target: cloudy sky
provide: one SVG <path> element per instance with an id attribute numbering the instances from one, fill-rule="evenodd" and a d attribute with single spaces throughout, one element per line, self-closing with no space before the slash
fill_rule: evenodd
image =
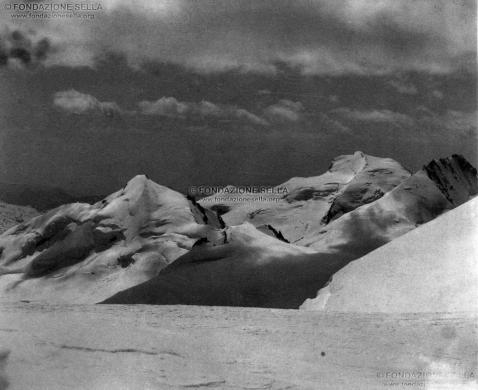
<path id="1" fill-rule="evenodd" d="M 455 153 L 464 154 L 473 164 L 477 164 L 476 35 L 476 2 L 472 0 L 170 0 L 34 1 L 6 1 L 0 4 L 0 181 L 58 186 L 77 194 L 104 194 L 119 188 L 134 174 L 145 173 L 158 182 L 184 191 L 189 185 L 256 184 L 277 184 L 292 177 L 322 174 L 333 157 L 359 150 L 369 154 L 394 158 L 414 171 L 431 159 Z M 26 9 L 27 3 L 38 8 Z"/>

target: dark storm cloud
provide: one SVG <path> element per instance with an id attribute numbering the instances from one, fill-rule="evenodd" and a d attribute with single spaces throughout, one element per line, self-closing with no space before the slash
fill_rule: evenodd
<path id="1" fill-rule="evenodd" d="M 72 65 L 91 65 L 97 55 L 109 50 L 124 53 L 131 64 L 138 64 L 146 60 L 153 60 L 174 62 L 207 72 L 235 68 L 260 72 L 275 72 L 278 61 L 299 67 L 303 72 L 316 74 L 331 73 L 384 73 L 399 70 L 422 70 L 447 73 L 460 63 L 470 66 L 469 60 L 476 51 L 476 4 L 474 0 L 449 1 L 445 0 L 387 0 L 378 2 L 370 0 L 260 0 L 211 1 L 175 0 L 152 2 L 142 0 L 134 3 L 124 0 L 106 0 L 101 21 L 84 24 L 74 21 L 70 23 L 48 22 L 41 27 L 42 32 L 50 36 L 62 49 L 52 61 Z"/>
<path id="2" fill-rule="evenodd" d="M 51 44 L 48 38 L 44 38 L 40 40 L 39 40 L 34 49 L 33 53 L 35 57 L 39 60 L 45 60 L 48 54 L 51 49 Z"/>
<path id="3" fill-rule="evenodd" d="M 38 40 L 32 32 L 28 33 L 19 29 L 13 29 L 5 28 L 0 34 L 0 66 L 4 66 L 9 64 L 9 62 L 16 63 L 25 66 L 35 65 L 45 60 L 50 52 L 53 50 L 49 38 L 44 37 Z"/>
<path id="4" fill-rule="evenodd" d="M 110 22 L 97 27 L 105 37 L 121 34 L 128 43 L 120 49 L 139 57 L 143 54 L 137 47 L 131 46 L 131 36 L 120 32 L 119 28 L 127 22 L 139 30 L 143 38 L 139 47 L 148 49 L 147 56 L 157 56 L 184 63 L 206 71 L 241 66 L 245 69 L 253 69 L 266 72 L 273 70 L 275 61 L 283 61 L 298 66 L 308 73 L 380 72 L 406 68 L 444 70 L 452 66 L 451 58 L 469 50 L 476 50 L 473 45 L 462 41 L 464 34 L 473 42 L 473 28 L 468 25 L 454 25 L 468 17 L 458 6 L 452 9 L 446 4 L 441 8 L 432 8 L 437 2 L 428 2 L 429 6 L 410 7 L 408 1 L 381 2 L 379 6 L 374 2 L 362 1 L 360 7 L 348 1 L 284 1 L 280 0 L 253 2 L 240 0 L 236 2 L 220 3 L 208 1 L 196 2 L 181 2 L 182 8 L 172 15 L 172 21 L 159 23 L 153 20 L 144 24 L 144 18 L 118 8 Z M 453 30 L 447 31 L 439 22 L 451 23 Z M 148 37 L 148 42 L 144 43 L 144 37 Z"/>

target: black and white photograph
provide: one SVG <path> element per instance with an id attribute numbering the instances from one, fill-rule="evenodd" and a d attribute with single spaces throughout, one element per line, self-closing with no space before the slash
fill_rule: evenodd
<path id="1" fill-rule="evenodd" d="M 391 389 L 478 390 L 478 199 L 477 0 L 0 0 L 0 390 L 387 390 Z"/>

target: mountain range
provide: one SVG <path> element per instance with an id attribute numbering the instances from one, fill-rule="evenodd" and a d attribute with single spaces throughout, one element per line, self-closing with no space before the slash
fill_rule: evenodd
<path id="1" fill-rule="evenodd" d="M 469 201 L 478 191 L 477 171 L 460 154 L 432 161 L 413 174 L 392 159 L 375 157 L 358 152 L 335 158 L 325 174 L 308 178 L 292 178 L 262 196 L 245 193 L 239 197 L 233 186 L 199 201 L 155 183 L 144 176 L 136 176 L 122 189 L 93 204 L 77 203 L 63 205 L 11 228 L 0 236 L 0 288 L 3 300 L 32 300 L 75 303 L 125 303 L 180 304 L 320 309 L 324 288 L 335 285 L 334 278 L 375 250 L 384 250 L 395 243 L 416 239 L 415 234 L 441 214 L 448 213 L 434 222 L 453 220 L 465 230 L 467 219 L 449 211 Z M 410 246 L 403 256 L 420 261 L 420 253 Z M 400 273 L 406 282 L 410 272 L 405 268 Z M 377 278 L 390 276 L 377 274 Z M 460 272 L 468 272 L 465 266 Z"/>

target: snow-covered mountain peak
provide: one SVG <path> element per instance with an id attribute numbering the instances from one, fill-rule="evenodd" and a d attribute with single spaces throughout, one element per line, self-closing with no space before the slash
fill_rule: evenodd
<path id="1" fill-rule="evenodd" d="M 361 171 L 367 164 L 368 156 L 364 154 L 364 153 L 360 151 L 356 151 L 353 155 L 342 155 L 337 157 L 333 159 L 330 165 L 328 170 L 329 172 L 346 171 L 350 171 L 355 174 Z"/>
<path id="2" fill-rule="evenodd" d="M 72 300 L 83 301 L 95 301 L 110 295 L 119 289 L 134 285 L 152 277 L 162 268 L 192 248 L 195 243 L 217 228 L 208 224 L 208 219 L 201 209 L 182 194 L 153 182 L 142 174 L 130 180 L 125 187 L 93 205 L 81 203 L 63 205 L 18 226 L 11 228 L 0 237 L 0 284 L 0 288 L 25 297 L 42 297 L 52 301 Z M 96 286 L 85 293 L 83 288 L 77 288 L 80 283 L 83 287 Z M 65 294 L 55 295 L 57 289 L 64 290 Z"/>
<path id="3" fill-rule="evenodd" d="M 125 187 L 124 192 L 127 193 L 136 192 L 144 190 L 145 187 L 149 185 L 155 184 L 157 184 L 150 180 L 149 180 L 147 176 L 143 174 L 140 174 L 135 176 L 128 181 Z"/>
<path id="4" fill-rule="evenodd" d="M 150 203 L 152 202 L 158 204 L 170 202 L 180 202 L 185 200 L 184 195 L 165 186 L 159 184 L 151 180 L 145 175 L 137 175 L 128 181 L 128 182 L 124 188 L 110 195 L 100 202 L 105 203 L 105 199 L 108 202 L 121 198 L 122 200 L 126 200 L 130 203 L 135 203 L 139 201 L 145 201 Z"/>
<path id="5" fill-rule="evenodd" d="M 343 155 L 334 159 L 328 171 L 321 175 L 310 177 L 295 177 L 276 187 L 287 190 L 285 194 L 281 193 L 264 196 L 256 202 L 257 196 L 252 196 L 241 202 L 235 201 L 236 195 L 218 197 L 214 196 L 204 199 L 200 203 L 205 207 L 228 210 L 222 217 L 227 225 L 237 225 L 247 221 L 259 228 L 269 225 L 282 234 L 287 241 L 294 242 L 304 237 L 311 231 L 316 232 L 331 221 L 365 204 L 375 201 L 409 177 L 410 173 L 397 162 L 389 158 L 385 158 L 370 156 L 359 151 L 351 155 Z"/>

